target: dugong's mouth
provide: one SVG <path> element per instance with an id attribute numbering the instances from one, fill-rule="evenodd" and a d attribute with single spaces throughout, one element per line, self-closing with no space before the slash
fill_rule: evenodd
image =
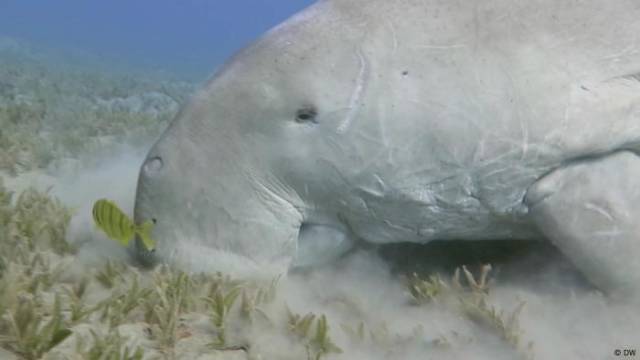
<path id="1" fill-rule="evenodd" d="M 136 234 L 131 250 L 133 254 L 134 259 L 138 265 L 146 268 L 153 267 L 158 261 L 156 254 L 156 249 L 148 250 L 144 245 L 140 237 Z"/>
<path id="2" fill-rule="evenodd" d="M 210 273 L 221 272 L 239 278 L 261 279 L 268 280 L 288 272 L 290 263 L 280 262 L 259 261 L 243 253 L 217 248 L 207 241 L 205 236 L 195 236 L 191 234 L 183 234 L 173 231 L 169 234 L 160 228 L 152 230 L 152 237 L 156 244 L 156 248 L 152 250 L 147 249 L 137 234 L 131 249 L 134 260 L 140 267 L 151 268 L 161 264 L 165 264 L 186 271 L 198 273 Z"/>

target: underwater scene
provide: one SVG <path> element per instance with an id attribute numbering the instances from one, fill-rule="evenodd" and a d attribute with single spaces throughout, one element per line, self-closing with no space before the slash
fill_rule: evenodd
<path id="1" fill-rule="evenodd" d="M 451 159 L 441 161 L 442 181 L 424 180 L 430 190 L 413 197 L 418 170 L 396 167 L 425 153 L 453 154 L 433 148 L 447 148 L 447 139 L 405 151 L 414 140 L 393 139 L 405 130 L 358 129 L 373 114 L 400 114 L 399 121 L 427 105 L 445 109 L 446 95 L 417 105 L 411 98 L 421 91 L 404 81 L 437 81 L 443 94 L 459 83 L 443 84 L 441 74 L 421 74 L 422 57 L 410 56 L 401 66 L 397 63 L 405 43 L 423 30 L 402 8 L 437 8 L 442 30 L 459 19 L 438 1 L 372 0 L 241 0 L 231 1 L 109 0 L 0 0 L 0 359 L 138 360 L 143 359 L 297 360 L 460 359 L 599 359 L 640 358 L 640 317 L 638 295 L 619 296 L 590 275 L 562 246 L 548 240 L 524 220 L 501 208 L 523 192 L 500 187 L 490 212 L 465 195 L 468 183 L 451 175 Z M 431 44 L 428 35 L 421 49 L 437 52 L 435 64 L 465 63 L 465 56 L 439 57 L 465 45 Z M 547 174 L 547 162 L 529 173 L 511 176 L 515 187 Z M 439 110 L 438 116 L 457 116 L 480 102 L 472 100 L 460 110 Z M 620 263 L 621 283 L 632 283 L 639 278 Z M 413 221 L 424 214 L 434 217 L 425 227 L 415 228 Z M 400 112 L 385 101 L 412 103 Z M 389 67 L 397 76 L 384 83 Z M 392 89 L 413 87 L 401 96 Z M 368 99 L 379 89 L 385 89 L 375 101 Z M 465 85 L 465 97 L 476 90 Z M 516 158 L 529 162 L 524 151 Z M 428 196 L 436 205 L 424 205 Z"/>

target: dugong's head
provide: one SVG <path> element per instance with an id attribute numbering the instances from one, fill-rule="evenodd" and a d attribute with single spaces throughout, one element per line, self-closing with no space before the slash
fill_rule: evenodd
<path id="1" fill-rule="evenodd" d="M 354 91 L 362 94 L 363 61 L 355 36 L 351 37 L 339 24 L 341 20 L 331 15 L 331 3 L 321 2 L 293 17 L 232 58 L 182 110 L 149 152 L 140 170 L 135 207 L 136 223 L 152 220 L 155 224 L 151 235 L 158 245 L 152 258 L 174 263 L 194 271 L 222 271 L 240 274 L 270 274 L 285 272 L 296 258 L 298 236 L 301 226 L 310 222 L 340 222 L 326 199 L 339 197 L 345 186 L 342 174 L 350 165 L 345 153 L 348 140 L 340 131 L 341 123 L 349 120 Z M 144 259 L 147 255 L 137 241 L 137 254 Z"/>

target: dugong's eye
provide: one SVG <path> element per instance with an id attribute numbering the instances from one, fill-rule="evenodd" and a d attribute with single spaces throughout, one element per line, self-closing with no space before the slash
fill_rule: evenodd
<path id="1" fill-rule="evenodd" d="M 305 107 L 300 109 L 296 112 L 296 114 L 295 121 L 299 123 L 306 123 L 310 122 L 314 123 L 318 122 L 316 120 L 317 112 L 315 108 L 313 107 Z"/>

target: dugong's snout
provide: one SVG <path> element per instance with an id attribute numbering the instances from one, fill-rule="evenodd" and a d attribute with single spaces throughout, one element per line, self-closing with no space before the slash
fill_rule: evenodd
<path id="1" fill-rule="evenodd" d="M 134 211 L 135 223 L 154 222 L 151 237 L 156 243 L 156 249 L 148 252 L 138 239 L 132 249 L 136 260 L 143 265 L 166 263 L 191 271 L 215 272 L 219 271 L 236 275 L 253 277 L 272 276 L 286 272 L 290 266 L 296 254 L 297 238 L 302 217 L 286 198 L 274 191 L 257 169 L 243 169 L 228 163 L 233 159 L 232 154 L 186 154 L 184 148 L 173 147 L 175 140 L 160 140 L 150 152 L 140 169 Z"/>

